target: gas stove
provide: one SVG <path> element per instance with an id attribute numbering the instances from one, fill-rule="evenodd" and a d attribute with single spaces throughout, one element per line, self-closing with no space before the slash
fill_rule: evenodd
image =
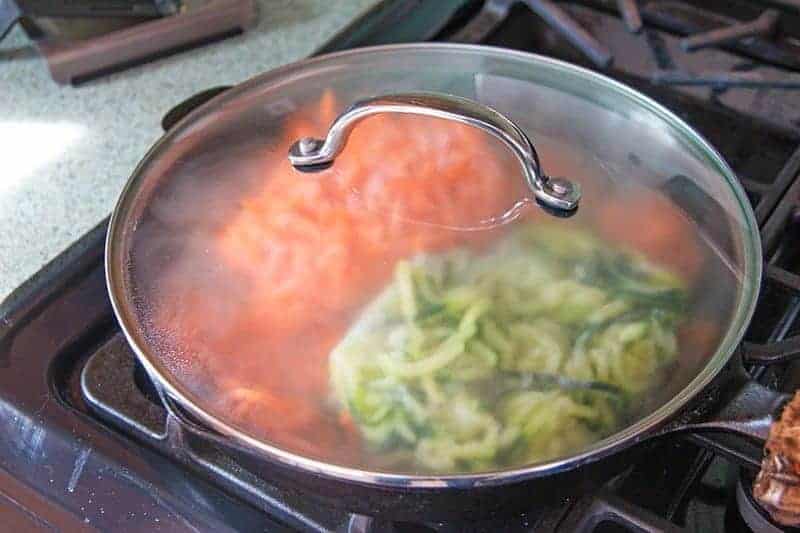
<path id="1" fill-rule="evenodd" d="M 393 523 L 323 507 L 301 494 L 281 491 L 171 415 L 137 363 L 114 320 L 105 289 L 103 267 L 105 220 L 20 288 L 0 306 L 0 512 L 0 520 L 19 529 L 127 531 L 281 531 L 286 530 L 351 532 L 488 531 L 780 531 L 751 497 L 751 482 L 760 462 L 761 450 L 698 434 L 660 440 L 646 458 L 598 490 L 578 500 L 565 499 L 557 506 L 467 523 Z M 750 373 L 766 385 L 790 392 L 800 387 L 800 364 L 790 361 L 800 350 L 800 208 L 800 43 L 796 38 L 798 11 L 788 11 L 793 2 L 590 1 L 575 3 L 485 1 L 468 3 L 442 22 L 421 15 L 430 5 L 420 1 L 389 2 L 360 22 L 360 42 L 345 32 L 325 50 L 376 42 L 375 36 L 392 32 L 438 40 L 474 41 L 544 54 L 595 68 L 648 94 L 683 117 L 715 145 L 739 175 L 759 221 L 767 265 L 759 305 L 743 346 L 776 364 L 749 366 Z M 219 89 L 189 101 L 165 117 L 166 126 Z M 686 40 L 686 35 L 717 29 L 722 25 L 734 27 Z"/>

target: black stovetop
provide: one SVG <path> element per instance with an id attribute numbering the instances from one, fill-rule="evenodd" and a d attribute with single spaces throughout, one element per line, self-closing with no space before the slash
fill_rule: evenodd
<path id="1" fill-rule="evenodd" d="M 187 438 L 177 431 L 116 327 L 105 289 L 102 261 L 105 221 L 12 295 L 0 308 L 0 520 L 19 529 L 134 531 L 248 531 L 296 529 L 316 531 L 633 531 L 637 530 L 747 531 L 743 514 L 756 530 L 772 527 L 749 499 L 752 471 L 737 465 L 757 465 L 760 449 L 731 450 L 741 461 L 735 462 L 707 450 L 700 435 L 661 441 L 644 463 L 636 464 L 598 492 L 551 509 L 471 523 L 392 524 L 318 506 L 300 494 L 288 494 L 249 473 L 228 456 L 202 440 Z M 781 55 L 769 57 L 764 46 L 741 50 L 747 57 L 716 50 L 686 54 L 678 47 L 678 21 L 657 19 L 686 5 L 680 2 L 640 2 L 646 27 L 642 34 L 630 34 L 608 1 L 566 4 L 567 12 L 607 45 L 614 55 L 614 64 L 603 71 L 647 93 L 686 119 L 713 143 L 737 171 L 755 208 L 768 264 L 758 309 L 746 336 L 749 343 L 774 343 L 800 333 L 800 176 L 800 138 L 791 103 L 800 103 L 800 91 L 764 88 L 736 89 L 720 86 L 683 89 L 651 83 L 653 71 L 669 67 L 684 73 L 718 71 L 761 72 L 765 80 L 792 79 L 791 62 Z M 484 43 L 534 51 L 594 67 L 593 63 L 523 6 L 516 6 Z M 762 382 L 788 391 L 800 386 L 800 368 L 788 363 L 750 369 Z M 437 39 L 446 40 L 477 13 L 481 2 L 473 2 L 457 13 L 450 25 L 439 31 Z M 414 14 L 422 2 L 400 2 L 409 6 L 384 24 L 419 23 Z M 730 14 L 749 17 L 753 12 L 734 8 L 748 2 L 732 2 Z"/>

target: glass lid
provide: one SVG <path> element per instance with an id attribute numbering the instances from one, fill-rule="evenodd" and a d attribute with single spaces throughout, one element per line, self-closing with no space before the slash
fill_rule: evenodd
<path id="1" fill-rule="evenodd" d="M 747 201 L 727 166 L 701 138 L 666 110 L 627 88 L 585 70 L 535 56 L 482 47 L 427 45 L 366 49 L 302 62 L 251 80 L 190 114 L 150 152 L 127 186 L 114 217 L 109 240 L 108 280 L 120 322 L 150 373 L 206 423 L 283 454 L 362 471 L 418 475 L 469 474 L 521 468 L 600 448 L 673 409 L 723 365 L 750 315 L 758 282 L 758 237 Z"/>

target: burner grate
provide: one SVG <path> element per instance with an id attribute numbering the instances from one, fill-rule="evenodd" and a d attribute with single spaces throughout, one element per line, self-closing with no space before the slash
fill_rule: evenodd
<path id="1" fill-rule="evenodd" d="M 764 18 L 764 2 L 675 1 L 671 0 L 651 0 L 640 2 L 641 16 L 645 24 L 683 36 L 690 36 L 686 42 L 690 48 L 701 36 L 700 45 L 717 45 L 763 63 L 770 64 L 793 70 L 800 70 L 800 44 L 796 39 L 798 15 L 796 9 L 786 6 L 777 10 L 770 10 Z M 584 0 L 579 3 L 614 12 L 613 0 Z M 780 20 L 780 31 L 777 39 L 770 36 L 771 30 L 775 30 L 778 24 Z M 763 17 L 754 24 L 752 20 L 759 16 Z M 729 35 L 733 29 L 734 36 Z"/>
<path id="2" fill-rule="evenodd" d="M 294 528 L 310 531 L 331 531 L 348 521 L 347 513 L 321 508 L 300 495 L 277 489 L 251 473 L 234 459 L 209 443 L 193 437 L 178 421 L 171 417 L 157 396 L 147 389 L 149 381 L 137 379 L 135 373 L 141 370 L 123 335 L 117 332 L 89 358 L 80 375 L 81 392 L 91 408 L 105 421 L 141 442 L 178 461 L 199 475 L 208 478 L 267 514 Z"/>

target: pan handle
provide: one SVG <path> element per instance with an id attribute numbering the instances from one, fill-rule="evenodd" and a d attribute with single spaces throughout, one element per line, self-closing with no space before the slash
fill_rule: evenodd
<path id="1" fill-rule="evenodd" d="M 761 451 L 769 435 L 771 425 L 778 419 L 783 408 L 790 399 L 791 395 L 767 387 L 752 379 L 745 369 L 739 351 L 732 359 L 728 367 L 711 388 L 711 396 L 716 398 L 711 409 L 702 413 L 696 413 L 690 408 L 684 416 L 677 419 L 662 430 L 659 435 L 693 433 L 696 437 L 695 442 L 737 461 L 743 466 L 750 468 L 758 468 L 761 460 Z"/>
<path id="2" fill-rule="evenodd" d="M 199 107 L 218 95 L 227 91 L 232 86 L 217 86 L 195 94 L 171 108 L 163 117 L 161 122 L 162 128 L 165 132 L 171 129 L 182 119 L 195 109 Z"/>
<path id="3" fill-rule="evenodd" d="M 749 380 L 740 385 L 727 400 L 721 409 L 712 416 L 710 420 L 687 424 L 684 429 L 696 432 L 729 432 L 762 444 L 767 440 L 772 423 L 777 420 L 784 406 L 790 399 L 789 395 L 768 388 L 755 381 Z"/>
<path id="4" fill-rule="evenodd" d="M 350 134 L 358 123 L 369 116 L 386 113 L 415 114 L 451 120 L 476 127 L 498 138 L 514 153 L 523 170 L 528 186 L 538 201 L 546 207 L 562 211 L 570 211 L 576 208 L 581 195 L 579 185 L 562 178 L 550 178 L 542 172 L 538 155 L 531 141 L 519 126 L 502 114 L 489 107 L 471 100 L 451 95 L 432 93 L 406 93 L 374 97 L 355 102 L 332 123 L 325 139 L 303 138 L 295 142 L 289 150 L 289 160 L 298 170 L 311 171 L 329 166 L 343 150 Z"/>

